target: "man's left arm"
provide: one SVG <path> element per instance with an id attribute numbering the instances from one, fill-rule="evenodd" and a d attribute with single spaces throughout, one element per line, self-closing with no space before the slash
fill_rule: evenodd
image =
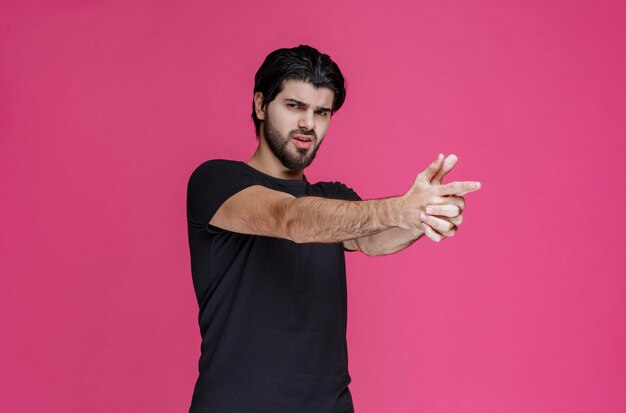
<path id="1" fill-rule="evenodd" d="M 436 243 L 447 237 L 454 236 L 462 220 L 461 213 L 466 203 L 462 197 L 450 196 L 445 198 L 444 204 L 432 205 L 427 208 L 432 214 L 422 214 L 419 218 L 421 222 L 421 230 L 413 231 L 398 227 L 391 228 L 377 233 L 342 242 L 346 250 L 358 250 L 370 256 L 377 256 L 395 253 L 409 246 L 425 234 Z"/>
<path id="2" fill-rule="evenodd" d="M 348 250 L 357 250 L 362 252 L 367 255 L 374 256 L 380 256 L 395 253 L 404 249 L 412 244 L 424 234 L 424 232 L 415 233 L 409 230 L 400 227 L 396 227 L 382 231 L 378 233 L 350 240 L 343 241 L 344 248 Z"/>
<path id="3" fill-rule="evenodd" d="M 454 235 L 462 221 L 462 212 L 465 207 L 465 200 L 461 197 L 451 196 L 442 201 L 442 205 L 432 205 L 428 214 L 424 214 L 418 218 L 422 221 L 421 230 L 413 231 L 398 227 L 385 230 L 378 233 L 350 240 L 344 241 L 343 245 L 346 250 L 357 250 L 371 256 L 378 256 L 392 254 L 400 251 L 411 245 L 425 234 L 433 241 L 438 242 L 444 238 Z M 451 170 L 459 159 L 454 155 L 449 155 L 444 161 L 435 177 L 431 180 L 431 184 L 439 185 L 446 174 Z"/>

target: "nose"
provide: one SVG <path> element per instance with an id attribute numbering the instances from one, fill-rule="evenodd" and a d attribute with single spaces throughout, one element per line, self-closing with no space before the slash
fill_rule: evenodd
<path id="1" fill-rule="evenodd" d="M 312 112 L 308 111 L 303 111 L 303 112 L 299 120 L 298 127 L 304 129 L 310 130 L 314 128 L 315 124 L 314 123 L 314 117 Z"/>

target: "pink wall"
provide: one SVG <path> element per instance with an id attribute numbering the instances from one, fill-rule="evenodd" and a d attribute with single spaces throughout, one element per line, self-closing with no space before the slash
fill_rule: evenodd
<path id="1" fill-rule="evenodd" d="M 187 410 L 195 381 L 200 341 L 186 239 L 185 202 L 186 180 L 197 164 L 214 157 L 247 160 L 256 146 L 250 112 L 254 73 L 269 51 L 308 43 L 331 55 L 347 76 L 348 100 L 333 120 L 325 142 L 307 176 L 314 180 L 342 180 L 367 198 L 401 195 L 438 152 L 460 156 L 450 180 L 481 180 L 483 189 L 467 196 L 465 219 L 456 237 L 437 244 L 425 238 L 399 254 L 375 259 L 352 253 L 348 259 L 351 388 L 358 413 L 547 412 L 626 412 L 626 287 L 623 236 L 625 224 L 626 7 L 624 1 L 456 1 L 330 2 L 210 2 L 44 1 L 24 2 L 13 0 L 0 3 L 0 412 L 181 412 Z"/>

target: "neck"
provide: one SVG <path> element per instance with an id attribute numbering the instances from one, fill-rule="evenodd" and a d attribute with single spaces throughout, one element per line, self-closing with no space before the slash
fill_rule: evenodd
<path id="1" fill-rule="evenodd" d="M 246 163 L 250 166 L 266 174 L 280 179 L 303 180 L 303 174 L 304 170 L 291 170 L 285 167 L 273 153 L 266 143 L 262 135 L 259 139 L 259 144 L 254 154 Z"/>

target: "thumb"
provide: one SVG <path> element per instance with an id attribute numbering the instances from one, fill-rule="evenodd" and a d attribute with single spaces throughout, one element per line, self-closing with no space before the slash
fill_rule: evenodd
<path id="1" fill-rule="evenodd" d="M 437 173 L 441 167 L 441 163 L 443 159 L 443 154 L 440 153 L 436 159 L 422 172 L 418 175 L 418 178 L 425 178 L 430 184 L 430 182 Z"/>

